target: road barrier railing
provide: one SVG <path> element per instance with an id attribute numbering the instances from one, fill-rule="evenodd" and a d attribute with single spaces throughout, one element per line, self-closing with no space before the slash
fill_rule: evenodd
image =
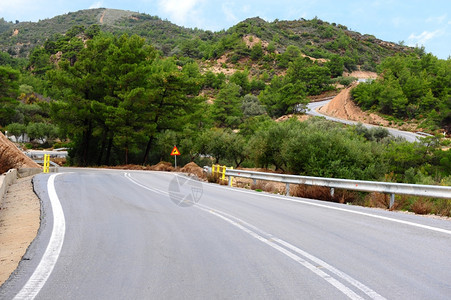
<path id="1" fill-rule="evenodd" d="M 212 165 L 212 166 L 210 169 L 209 174 L 211 174 L 214 176 L 216 176 L 222 180 L 225 180 L 226 173 L 227 169 L 229 170 L 233 170 L 233 167 L 222 166 L 220 165 Z M 228 175 L 229 182 L 229 186 L 232 186 L 233 180 L 233 176 Z"/>
<path id="2" fill-rule="evenodd" d="M 257 179 L 258 180 L 286 183 L 286 195 L 289 195 L 290 188 L 290 184 L 306 185 L 328 187 L 331 189 L 331 194 L 334 195 L 334 188 L 367 192 L 377 192 L 390 194 L 390 209 L 394 204 L 395 194 L 406 195 L 451 199 L 451 187 L 427 185 L 409 184 L 386 182 L 365 181 L 344 179 L 315 177 L 291 175 L 242 170 L 231 169 L 225 168 L 225 170 L 221 170 L 225 176 L 229 176 L 229 186 L 233 185 L 230 178 L 235 177 L 248 178 L 253 180 L 255 185 Z M 205 166 L 204 171 L 211 175 L 212 167 Z"/>
<path id="3" fill-rule="evenodd" d="M 43 166 L 43 171 L 44 173 L 55 172 L 57 173 L 60 166 L 56 163 L 48 159 L 46 161 L 46 159 L 44 160 L 32 160 L 35 162 Z M 50 167 L 51 164 L 54 167 Z"/>

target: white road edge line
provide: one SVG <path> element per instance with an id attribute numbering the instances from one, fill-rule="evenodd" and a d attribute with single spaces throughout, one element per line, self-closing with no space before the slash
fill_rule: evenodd
<path id="1" fill-rule="evenodd" d="M 63 245 L 65 234 L 65 219 L 63 210 L 55 189 L 54 182 L 56 176 L 61 174 L 53 174 L 48 178 L 47 187 L 53 214 L 53 226 L 51 236 L 48 245 L 40 262 L 35 270 L 27 282 L 17 295 L 14 298 L 14 300 L 29 299 L 34 299 L 45 284 L 50 275 L 51 274 L 58 259 Z"/>
<path id="2" fill-rule="evenodd" d="M 434 231 L 451 235 L 451 230 L 420 224 L 408 221 L 401 220 L 383 216 L 368 213 L 337 207 L 330 206 L 323 204 L 309 202 L 309 201 L 293 199 L 289 197 L 285 196 L 275 196 L 267 194 L 253 192 L 251 191 L 243 190 L 240 188 L 232 188 L 219 185 L 214 185 L 222 188 L 232 190 L 237 192 L 246 193 L 254 195 L 265 196 L 271 198 L 279 199 L 281 200 L 299 203 L 319 207 L 340 211 L 361 215 L 369 217 L 376 218 L 384 220 L 398 223 L 411 226 Z"/>
<path id="3" fill-rule="evenodd" d="M 210 184 L 204 183 L 204 184 L 229 190 L 237 192 L 250 194 L 253 195 L 264 196 L 270 198 L 278 199 L 291 202 L 300 203 L 312 206 L 320 207 L 350 213 L 379 219 L 411 226 L 429 230 L 446 234 L 451 235 L 451 230 L 421 224 L 408 221 L 391 218 L 374 214 L 357 211 L 338 207 L 330 206 L 323 204 L 315 203 L 303 200 L 295 199 L 285 196 L 278 196 L 261 193 L 257 193 L 252 191 L 244 190 L 240 188 L 233 188 L 219 185 L 215 184 Z M 153 190 L 138 183 L 137 184 L 147 189 Z M 175 174 L 176 177 L 181 175 Z M 131 180 L 135 182 L 132 178 Z"/>
<path id="4" fill-rule="evenodd" d="M 204 205 L 196 204 L 194 207 L 218 217 L 238 228 L 260 241 L 284 254 L 313 272 L 320 277 L 325 280 L 351 299 L 364 299 L 353 291 L 337 280 L 302 258 L 280 246 L 281 245 L 309 259 L 323 267 L 362 291 L 372 299 L 384 300 L 385 298 L 359 281 L 331 266 L 320 259 L 280 239 L 276 238 L 260 229 L 236 217 Z M 131 173 L 125 173 L 124 176 L 137 185 L 148 190 L 160 194 L 167 195 L 170 193 L 157 189 L 153 189 L 139 183 L 131 178 Z M 271 237 L 272 243 L 269 239 L 262 236 L 255 231 L 261 232 L 263 234 Z M 245 224 L 254 230 L 254 231 L 241 225 L 240 223 Z M 238 221 L 238 222 L 232 220 L 232 218 Z M 275 242 L 279 243 L 280 245 L 273 243 Z"/>

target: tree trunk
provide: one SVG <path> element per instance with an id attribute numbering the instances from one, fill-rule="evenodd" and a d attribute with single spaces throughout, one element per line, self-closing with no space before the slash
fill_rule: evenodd
<path id="1" fill-rule="evenodd" d="M 147 163 L 148 157 L 151 147 L 154 137 L 154 135 L 150 135 L 152 136 L 150 137 L 146 147 L 145 153 L 143 161 L 143 165 L 145 165 Z"/>
<path id="2" fill-rule="evenodd" d="M 106 154 L 105 163 L 106 165 L 110 165 L 110 159 L 111 153 L 113 142 L 113 137 L 111 136 L 108 141 L 107 153 Z"/>
<path id="3" fill-rule="evenodd" d="M 102 160 L 104 152 L 106 145 L 107 135 L 107 131 L 105 130 L 102 138 L 101 149 L 100 147 L 99 155 L 97 160 L 97 164 L 99 167 L 102 163 Z"/>
<path id="4" fill-rule="evenodd" d="M 89 154 L 89 148 L 91 139 L 92 129 L 92 125 L 91 121 L 87 121 L 88 128 L 84 133 L 83 139 L 82 156 L 82 166 L 87 166 L 88 162 Z"/>

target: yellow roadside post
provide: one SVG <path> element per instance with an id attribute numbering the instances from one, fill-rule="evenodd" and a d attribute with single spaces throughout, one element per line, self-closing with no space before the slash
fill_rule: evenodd
<path id="1" fill-rule="evenodd" d="M 43 172 L 45 173 L 49 173 L 50 157 L 50 155 L 48 154 L 44 154 L 44 161 Z"/>

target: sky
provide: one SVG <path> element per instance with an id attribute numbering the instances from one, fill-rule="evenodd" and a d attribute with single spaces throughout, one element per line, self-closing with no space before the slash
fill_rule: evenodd
<path id="1" fill-rule="evenodd" d="M 424 46 L 426 51 L 442 59 L 447 59 L 451 54 L 451 0 L 376 0 L 372 1 L 340 0 L 297 0 L 293 1 L 283 0 L 227 0 L 223 1 L 211 0 L 143 0 L 124 1 L 114 0 L 0 0 L 0 17 L 8 21 L 36 21 L 79 10 L 93 8 L 110 8 L 134 11 L 160 17 L 181 26 L 216 31 L 227 29 L 245 19 L 258 16 L 270 22 L 276 19 L 283 20 L 312 19 L 316 17 L 324 21 L 345 25 L 349 29 L 364 34 L 371 34 L 382 40 L 398 43 L 402 41 L 409 46 Z"/>

